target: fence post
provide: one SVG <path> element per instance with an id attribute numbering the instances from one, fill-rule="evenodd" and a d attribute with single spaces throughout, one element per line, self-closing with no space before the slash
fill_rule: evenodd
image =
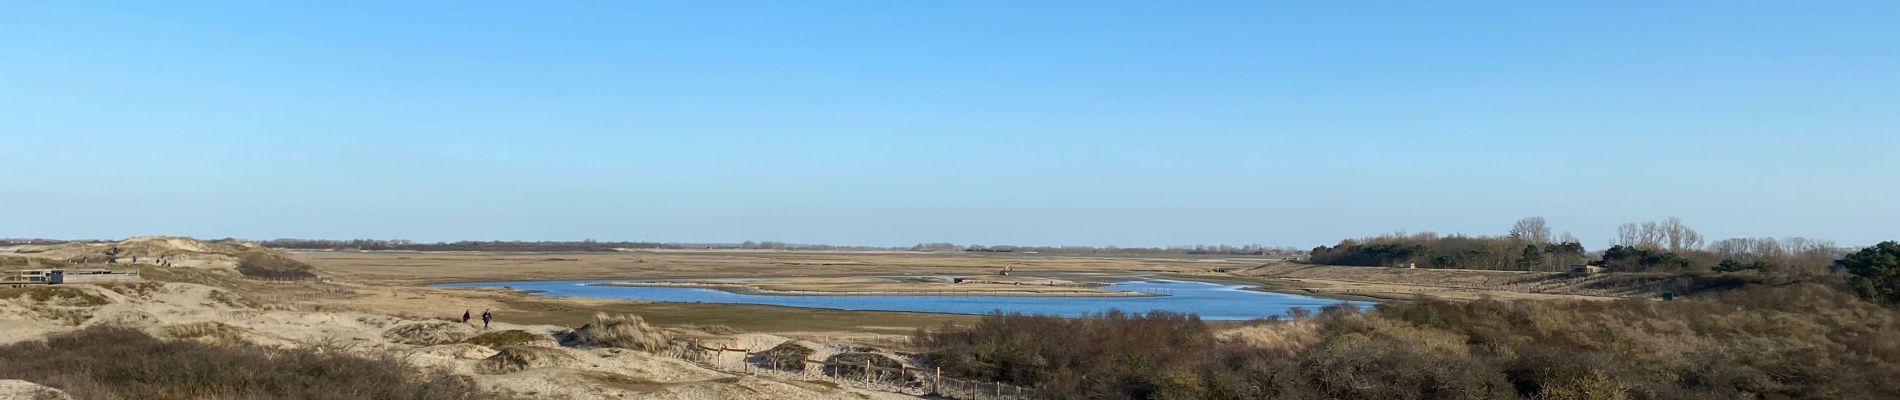
<path id="1" fill-rule="evenodd" d="M 935 368 L 935 373 L 931 392 L 933 393 L 942 394 L 941 389 L 942 377 L 941 366 Z"/>
<path id="2" fill-rule="evenodd" d="M 864 381 L 867 385 L 871 383 L 872 379 L 871 377 L 872 371 L 871 360 L 867 357 L 865 364 L 865 376 Z"/>
<path id="3" fill-rule="evenodd" d="M 1001 392 L 1002 387 L 999 381 L 993 381 L 993 387 L 994 397 L 1000 399 L 1002 390 Z"/>

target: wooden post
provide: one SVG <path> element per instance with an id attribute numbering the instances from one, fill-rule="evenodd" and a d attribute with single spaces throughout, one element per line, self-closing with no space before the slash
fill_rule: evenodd
<path id="1" fill-rule="evenodd" d="M 1002 386 L 1000 385 L 1000 381 L 993 381 L 993 392 L 995 398 L 1001 398 L 1001 390 Z"/>
<path id="2" fill-rule="evenodd" d="M 864 381 L 867 385 L 872 381 L 871 377 L 872 371 L 871 360 L 867 357 L 865 364 L 865 373 Z"/>
<path id="3" fill-rule="evenodd" d="M 941 394 L 941 385 L 942 379 L 941 366 L 935 368 L 935 373 L 933 381 L 932 389 L 932 393 L 936 393 Z"/>

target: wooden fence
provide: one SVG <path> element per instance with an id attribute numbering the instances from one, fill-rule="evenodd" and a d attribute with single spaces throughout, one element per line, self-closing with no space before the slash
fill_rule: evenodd
<path id="1" fill-rule="evenodd" d="M 785 361 L 769 356 L 763 351 L 755 352 L 749 349 L 706 345 L 696 342 L 691 342 L 668 354 L 708 368 L 747 375 L 801 379 L 808 380 L 818 379 L 863 389 L 964 400 L 1015 400 L 1036 398 L 1032 389 L 998 382 L 981 382 L 944 376 L 940 368 L 932 369 L 912 368 L 907 366 L 887 367 L 874 365 L 868 360 L 861 364 L 803 360 L 801 366 L 782 365 Z"/>

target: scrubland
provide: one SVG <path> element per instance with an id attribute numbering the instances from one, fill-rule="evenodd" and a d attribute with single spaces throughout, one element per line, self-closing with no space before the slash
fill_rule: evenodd
<path id="1" fill-rule="evenodd" d="M 1632 299 L 1613 301 L 1449 301 L 1425 299 L 1384 303 L 1369 311 L 1333 306 L 1312 315 L 1215 329 L 1191 316 L 1166 313 L 1139 315 L 1112 313 L 1077 319 L 1016 315 L 988 315 L 980 323 L 918 332 L 915 341 L 927 358 L 960 376 L 1030 385 L 1051 398 L 1184 398 L 1583 399 L 1886 398 L 1900 389 L 1900 320 L 1895 311 L 1819 283 L 1792 283 L 1700 292 L 1675 301 Z"/>

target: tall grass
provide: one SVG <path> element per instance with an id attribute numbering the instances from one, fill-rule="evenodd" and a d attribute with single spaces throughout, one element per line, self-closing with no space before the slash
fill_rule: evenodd
<path id="1" fill-rule="evenodd" d="M 55 335 L 45 340 L 0 346 L 0 379 L 20 379 L 62 389 L 78 399 L 298 399 L 321 400 L 393 399 L 500 399 L 500 395 L 484 392 L 468 379 L 416 370 L 393 358 L 367 358 L 306 350 L 269 348 L 250 345 L 211 345 L 195 341 L 166 341 L 126 328 L 94 327 L 83 330 Z"/>

